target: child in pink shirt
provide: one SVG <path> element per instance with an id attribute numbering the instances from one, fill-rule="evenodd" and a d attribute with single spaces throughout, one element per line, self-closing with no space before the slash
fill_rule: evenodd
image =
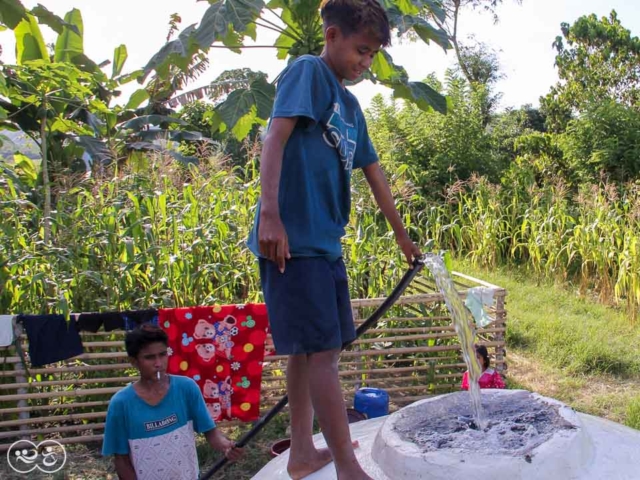
<path id="1" fill-rule="evenodd" d="M 482 368 L 483 372 L 479 380 L 479 385 L 481 389 L 505 389 L 505 384 L 500 374 L 492 368 L 489 369 L 490 361 L 487 349 L 485 346 L 476 346 L 476 355 Z M 461 387 L 464 391 L 469 389 L 469 373 L 467 370 L 463 376 Z"/>

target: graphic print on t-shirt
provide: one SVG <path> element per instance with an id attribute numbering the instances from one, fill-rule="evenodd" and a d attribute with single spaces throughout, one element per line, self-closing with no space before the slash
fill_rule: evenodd
<path id="1" fill-rule="evenodd" d="M 145 429 L 147 432 L 156 430 L 168 427 L 177 423 L 178 422 L 178 418 L 176 414 L 173 414 L 168 417 L 157 421 L 147 422 L 145 424 Z"/>
<path id="2" fill-rule="evenodd" d="M 182 479 L 194 479 L 198 477 L 198 464 L 193 423 L 190 421 L 181 427 L 168 433 L 158 435 L 153 437 L 129 440 L 132 462 L 138 479 L 151 480 Z"/>
<path id="3" fill-rule="evenodd" d="M 345 121 L 341 114 L 340 104 L 335 102 L 328 120 L 324 121 L 326 130 L 323 135 L 324 141 L 330 146 L 337 150 L 341 160 L 344 165 L 344 169 L 350 173 L 353 166 L 353 161 L 355 154 L 357 142 L 357 131 L 354 125 Z"/>

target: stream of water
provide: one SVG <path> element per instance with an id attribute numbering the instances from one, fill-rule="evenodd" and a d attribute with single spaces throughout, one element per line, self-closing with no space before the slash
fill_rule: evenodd
<path id="1" fill-rule="evenodd" d="M 443 294 L 447 307 L 451 314 L 455 328 L 461 344 L 464 359 L 469 372 L 469 391 L 476 424 L 482 431 L 486 426 L 484 412 L 481 401 L 481 394 L 478 381 L 483 372 L 476 355 L 474 342 L 475 336 L 474 320 L 471 314 L 462 301 L 448 272 L 441 256 L 434 254 L 426 254 L 423 260 L 425 265 L 431 273 L 439 290 Z"/>

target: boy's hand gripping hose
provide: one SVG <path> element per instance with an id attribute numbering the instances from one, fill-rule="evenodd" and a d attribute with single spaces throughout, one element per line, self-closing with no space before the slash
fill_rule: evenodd
<path id="1" fill-rule="evenodd" d="M 414 260 L 412 269 L 408 269 L 398 284 L 386 299 L 373 313 L 368 319 L 357 328 L 356 333 L 356 338 L 352 341 L 342 346 L 343 350 L 356 340 L 363 334 L 377 323 L 395 303 L 424 266 L 423 257 Z M 260 432 L 288 403 L 288 397 L 286 394 L 274 407 L 255 423 L 256 424 L 235 443 L 237 447 L 242 448 Z M 216 473 L 225 466 L 228 461 L 225 455 L 212 468 L 200 477 L 201 480 L 208 480 Z"/>

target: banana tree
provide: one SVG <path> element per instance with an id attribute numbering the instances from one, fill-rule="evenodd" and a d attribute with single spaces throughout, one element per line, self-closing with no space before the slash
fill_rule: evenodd
<path id="1" fill-rule="evenodd" d="M 0 22 L 5 26 L 14 30 L 16 41 L 16 66 L 2 65 L 0 69 L 0 127 L 6 129 L 21 130 L 32 138 L 39 145 L 42 161 L 41 165 L 42 183 L 44 187 L 44 241 L 50 243 L 51 171 L 60 171 L 70 166 L 66 160 L 74 157 L 74 143 L 66 140 L 92 133 L 86 117 L 92 111 L 104 106 L 104 89 L 99 89 L 96 74 L 99 68 L 84 55 L 82 45 L 82 23 L 79 11 L 73 9 L 63 20 L 40 5 L 28 12 L 18 0 L 0 0 Z M 49 53 L 39 27 L 38 20 L 59 33 L 53 54 Z"/>
<path id="2" fill-rule="evenodd" d="M 1 65 L 0 70 L 0 87 L 3 91 L 0 101 L 0 121 L 3 128 L 20 129 L 39 143 L 42 151 L 43 167 L 47 166 L 49 158 L 57 160 L 61 169 L 70 167 L 69 145 L 75 143 L 79 137 L 92 135 L 99 122 L 96 113 L 108 111 L 108 104 L 118 94 L 117 87 L 136 77 L 122 76 L 116 65 L 122 65 L 126 50 L 124 46 L 118 48 L 114 57 L 114 75 L 110 78 L 102 72 L 99 66 L 85 55 L 83 47 L 83 26 L 82 17 L 79 10 L 73 9 L 62 19 L 39 5 L 30 11 L 25 10 L 17 0 L 0 0 L 6 9 L 8 2 L 15 8 L 4 11 L 14 13 L 10 16 L 4 15 L 1 20 L 8 27 L 13 29 L 16 42 L 16 65 Z M 49 52 L 43 38 L 38 21 L 52 28 L 58 35 L 53 52 Z"/>
<path id="3" fill-rule="evenodd" d="M 271 0 L 268 4 L 261 0 L 209 0 L 210 5 L 199 24 L 191 25 L 180 33 L 177 38 L 168 42 L 152 58 L 144 68 L 145 76 L 154 72 L 160 76 L 168 74 L 170 68 L 177 68 L 187 71 L 194 56 L 209 52 L 211 48 L 226 48 L 238 53 L 247 48 L 273 48 L 278 59 L 291 61 L 304 53 L 318 55 L 322 51 L 324 39 L 320 13 L 320 0 Z M 270 113 L 275 92 L 274 82 L 269 83 L 264 74 L 231 92 L 216 108 L 215 124 L 231 130 L 237 138 L 244 138 L 256 123 L 265 123 Z M 410 34 L 429 44 L 433 42 L 445 49 L 450 48 L 447 32 L 432 23 L 444 23 L 446 14 L 438 0 L 380 0 L 388 14 L 392 27 L 400 37 Z M 414 102 L 422 109 L 446 112 L 446 99 L 424 82 L 410 81 L 406 69 L 394 64 L 390 54 L 384 51 L 376 56 L 370 72 L 366 72 L 361 80 L 368 80 L 388 86 L 393 90 L 394 96 Z M 255 40 L 258 27 L 275 31 L 280 33 L 273 45 L 245 45 L 244 41 L 248 38 Z M 182 101 L 209 93 L 212 85 L 186 93 L 173 101 Z"/>
<path id="4" fill-rule="evenodd" d="M 120 95 L 119 88 L 144 74 L 141 70 L 122 74 L 128 56 L 126 46 L 121 45 L 115 49 L 113 60 L 98 64 L 87 57 L 83 47 L 83 20 L 79 10 L 73 9 L 62 19 L 40 5 L 28 11 L 18 0 L 0 0 L 0 24 L 14 31 L 16 42 L 16 66 L 1 65 L 0 71 L 0 127 L 22 130 L 39 144 L 43 160 L 43 183 L 48 184 L 49 167 L 54 166 L 54 173 L 70 168 L 79 157 L 86 160 L 79 165 L 84 169 L 87 162 L 107 163 L 124 156 L 131 150 L 158 150 L 158 138 L 179 141 L 201 139 L 198 134 L 173 130 L 182 123 L 180 119 L 171 117 L 171 111 L 158 111 L 158 99 L 169 98 L 176 89 L 181 88 L 192 75 L 175 71 L 170 82 L 154 77 L 145 87 L 135 91 L 124 105 L 111 105 L 112 100 Z M 49 53 L 40 30 L 40 24 L 45 24 L 58 34 L 54 50 Z M 172 155 L 182 161 L 193 161 L 171 150 Z M 101 69 L 112 63 L 110 76 Z M 203 64 L 199 68 L 206 69 L 206 60 L 196 56 Z M 179 19 L 176 15 L 172 20 L 172 30 Z M 55 160 L 55 165 L 50 165 L 48 160 Z M 140 108 L 146 100 L 149 105 Z"/>

